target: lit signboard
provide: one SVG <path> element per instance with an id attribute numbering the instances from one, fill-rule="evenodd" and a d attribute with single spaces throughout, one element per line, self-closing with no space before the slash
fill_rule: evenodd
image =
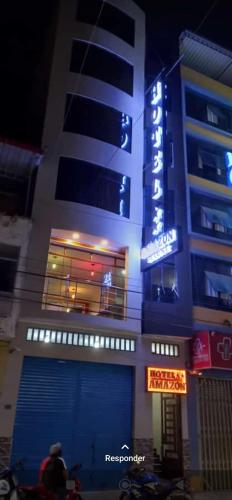
<path id="1" fill-rule="evenodd" d="M 165 172 L 164 149 L 165 127 L 165 112 L 163 104 L 164 98 L 164 86 L 162 81 L 158 80 L 152 88 L 150 102 L 151 118 L 150 116 L 151 126 L 150 142 L 151 150 L 151 163 L 152 185 L 152 236 L 151 241 L 141 250 L 142 267 L 143 269 L 166 258 L 179 250 L 178 238 L 178 232 L 177 228 L 171 228 L 165 232 L 165 226 L 164 222 L 165 210 L 164 198 L 165 194 Z"/>
<path id="2" fill-rule="evenodd" d="M 151 242 L 145 247 L 141 250 L 141 257 L 143 261 L 144 259 L 148 265 L 158 262 L 164 258 L 169 256 L 178 251 L 178 236 L 177 229 L 173 228 L 162 234 Z"/>
<path id="3" fill-rule="evenodd" d="M 168 393 L 183 394 L 187 394 L 187 388 L 186 371 L 179 369 L 170 369 L 155 367 L 147 367 L 146 380 L 146 390 L 149 392 Z"/>

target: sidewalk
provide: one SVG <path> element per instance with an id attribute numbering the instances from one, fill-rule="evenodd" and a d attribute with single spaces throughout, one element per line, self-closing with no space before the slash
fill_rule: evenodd
<path id="1" fill-rule="evenodd" d="M 82 495 L 83 500 L 119 500 L 121 492 L 118 490 L 119 491 L 113 490 L 115 491 L 107 491 L 101 492 L 103 491 L 93 492 L 81 492 L 81 497 Z"/>
<path id="2" fill-rule="evenodd" d="M 196 493 L 192 494 L 192 499 L 195 500 L 231 500 L 232 498 L 232 491 L 230 490 L 228 491 L 219 491 Z M 83 500 L 119 500 L 120 494 L 122 493 L 118 490 L 119 491 L 113 490 L 115 491 L 110 491 L 100 492 L 102 491 L 94 492 L 85 492 L 81 493 Z"/>

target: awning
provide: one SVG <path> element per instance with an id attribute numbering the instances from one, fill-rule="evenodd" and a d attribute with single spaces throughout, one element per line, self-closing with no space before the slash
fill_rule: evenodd
<path id="1" fill-rule="evenodd" d="M 213 209 L 206 207 L 202 206 L 204 207 L 201 207 L 203 212 L 209 221 L 214 224 L 219 224 L 228 228 L 232 228 L 232 215 L 226 212 L 220 211 L 222 210 Z"/>
<path id="2" fill-rule="evenodd" d="M 226 275 L 214 273 L 214 272 L 205 271 L 205 274 L 207 278 L 210 282 L 215 291 L 227 294 L 232 294 L 232 277 Z"/>

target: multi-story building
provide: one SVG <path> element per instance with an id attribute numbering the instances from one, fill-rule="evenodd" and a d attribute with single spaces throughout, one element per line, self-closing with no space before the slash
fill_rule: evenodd
<path id="1" fill-rule="evenodd" d="M 40 151 L 36 151 L 32 147 L 19 144 L 5 139 L 1 139 L 0 144 L 0 404 L 2 410 L 2 402 L 1 398 L 3 389 L 3 384 L 9 355 L 15 352 L 16 347 L 10 344 L 15 336 L 16 330 L 16 326 L 20 311 L 20 297 L 24 273 L 25 274 L 28 245 L 32 224 L 31 213 L 36 176 L 38 167 L 42 158 Z M 5 456 L 9 451 L 8 441 L 4 439 L 4 434 L 0 436 L 0 454 L 1 460 L 5 460 Z"/>
<path id="2" fill-rule="evenodd" d="M 200 37 L 185 31 L 180 37 L 180 58 L 169 71 L 163 71 L 152 87 L 145 116 L 146 139 L 144 155 L 144 68 L 145 38 L 144 13 L 130 0 L 71 0 L 60 5 L 43 138 L 44 161 L 39 170 L 32 216 L 33 222 L 23 282 L 20 287 L 20 313 L 11 356 L 9 356 L 0 408 L 0 436 L 12 449 L 12 460 L 26 458 L 27 479 L 33 480 L 40 461 L 52 441 L 62 441 L 67 464 L 82 462 L 83 487 L 99 489 L 115 486 L 121 470 L 104 462 L 104 454 L 119 455 L 123 443 L 146 457 L 147 462 L 155 461 L 165 474 L 176 475 L 186 469 L 203 478 L 205 487 L 215 489 L 231 488 L 229 466 L 231 458 L 230 431 L 231 407 L 231 249 L 231 214 L 230 203 L 232 176 L 230 53 Z M 222 409 L 222 418 L 217 417 L 219 404 Z M 211 473 L 223 468 L 223 474 Z"/>
<path id="3" fill-rule="evenodd" d="M 145 15 L 131 0 L 113 0 L 102 2 L 98 0 L 63 0 L 60 4 L 44 128 L 42 146 L 45 156 L 38 174 L 33 211 L 33 224 L 29 248 L 29 255 L 23 287 L 20 315 L 15 341 L 20 351 L 15 353 L 7 372 L 3 404 L 3 428 L 0 434 L 12 441 L 12 461 L 24 457 L 35 481 L 37 467 L 52 442 L 61 440 L 68 465 L 81 461 L 83 486 L 101 489 L 113 484 L 114 464 L 104 464 L 104 454 L 118 454 L 124 442 L 131 446 L 133 440 L 138 450 L 146 437 L 146 422 L 141 426 L 141 412 L 144 406 L 143 378 L 139 375 L 145 364 L 135 370 L 141 331 L 142 284 L 140 266 L 140 255 L 142 231 L 143 140 L 145 31 Z"/>
<path id="4" fill-rule="evenodd" d="M 157 81 L 152 89 L 147 119 L 148 155 L 145 167 L 145 222 L 143 258 L 144 282 L 143 332 L 150 335 L 157 344 L 164 368 L 173 367 L 173 360 L 165 356 L 166 342 L 181 344 L 185 350 L 185 363 L 179 359 L 179 368 L 187 369 L 187 396 L 170 396 L 170 394 L 154 394 L 154 416 L 162 407 L 162 419 L 155 428 L 161 428 L 154 440 L 157 451 L 168 465 L 177 466 L 181 456 L 196 475 L 201 475 L 205 489 L 228 489 L 232 487 L 230 472 L 232 450 L 230 429 L 232 376 L 231 349 L 232 344 L 231 329 L 232 318 L 231 302 L 232 292 L 231 211 L 232 127 L 231 52 L 189 32 L 183 32 L 180 38 L 180 58 L 164 78 Z"/>

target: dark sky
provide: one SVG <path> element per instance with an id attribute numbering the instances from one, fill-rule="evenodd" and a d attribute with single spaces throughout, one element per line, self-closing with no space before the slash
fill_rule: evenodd
<path id="1" fill-rule="evenodd" d="M 42 122 L 49 68 L 49 51 L 47 47 L 51 47 L 52 34 L 57 4 L 57 0 L 8 0 L 2 2 L 0 21 L 0 69 L 2 89 L 0 96 L 0 134 L 24 142 L 38 145 L 40 141 Z M 136 3 L 147 13 L 147 46 L 146 73 L 148 81 L 156 75 L 163 65 L 168 66 L 174 60 L 177 49 L 177 40 L 181 30 L 188 29 L 194 31 L 198 29 L 198 33 L 211 39 L 220 44 L 232 49 L 232 3 L 228 0 L 136 0 Z M 208 13 L 207 19 L 203 20 Z"/>

